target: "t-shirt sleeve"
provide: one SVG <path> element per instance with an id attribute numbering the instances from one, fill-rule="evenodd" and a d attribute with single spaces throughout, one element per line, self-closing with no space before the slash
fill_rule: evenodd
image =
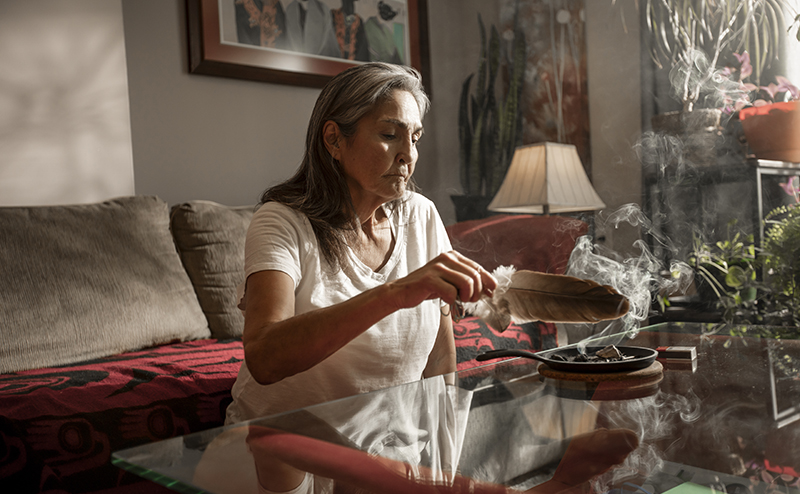
<path id="1" fill-rule="evenodd" d="M 453 250 L 448 234 L 442 220 L 434 206 L 432 213 L 436 231 L 438 251 L 436 255 Z"/>
<path id="2" fill-rule="evenodd" d="M 434 204 L 431 201 L 427 200 L 420 200 L 426 220 L 425 224 L 428 260 L 431 260 L 440 254 L 453 250 L 448 234 L 441 218 Z M 447 305 L 442 301 L 439 303 L 443 306 Z"/>
<path id="3" fill-rule="evenodd" d="M 434 230 L 436 231 L 436 239 L 435 243 L 438 251 L 433 257 L 442 253 L 453 250 L 445 227 L 437 211 L 434 206 L 433 211 L 433 222 L 435 226 Z M 443 307 L 447 305 L 443 300 L 440 300 L 440 306 Z"/>
<path id="4" fill-rule="evenodd" d="M 291 277 L 296 288 L 299 283 L 302 275 L 300 253 L 303 242 L 305 226 L 301 215 L 282 205 L 275 203 L 266 203 L 254 214 L 247 232 L 245 244 L 244 281 L 238 288 L 237 293 L 240 308 L 244 309 L 243 300 L 247 279 L 251 274 L 262 271 L 271 270 L 281 271 Z"/>
<path id="5" fill-rule="evenodd" d="M 434 258 L 440 254 L 453 250 L 445 227 L 441 218 L 433 202 L 426 200 L 424 204 L 426 208 L 427 224 L 427 240 L 428 244 L 429 260 Z"/>

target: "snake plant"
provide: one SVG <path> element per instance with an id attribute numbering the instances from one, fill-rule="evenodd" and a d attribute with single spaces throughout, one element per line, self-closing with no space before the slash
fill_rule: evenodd
<path id="1" fill-rule="evenodd" d="M 497 192 L 512 158 L 521 135 L 522 119 L 519 101 L 522 89 L 526 60 L 526 46 L 523 32 L 516 30 L 510 51 L 511 55 L 505 64 L 508 70 L 507 85 L 498 97 L 497 81 L 501 66 L 501 49 L 501 41 L 496 27 L 492 25 L 488 43 L 484 24 L 479 13 L 478 18 L 481 43 L 476 83 L 473 94 L 471 88 L 475 73 L 469 75 L 463 83 L 461 92 L 458 119 L 459 138 L 460 178 L 465 195 L 492 197 Z"/>

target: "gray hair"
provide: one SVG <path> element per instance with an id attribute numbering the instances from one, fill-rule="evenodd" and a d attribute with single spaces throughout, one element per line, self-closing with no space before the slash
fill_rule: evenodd
<path id="1" fill-rule="evenodd" d="M 336 123 L 345 139 L 354 135 L 359 121 L 379 104 L 388 99 L 394 90 L 408 91 L 416 99 L 422 120 L 430 107 L 430 101 L 425 92 L 419 72 L 412 67 L 376 62 L 351 67 L 334 77 L 323 89 L 317 100 L 308 125 L 305 154 L 298 170 L 292 178 L 265 191 L 261 199 L 262 204 L 271 201 L 282 203 L 306 215 L 311 223 L 323 255 L 335 270 L 347 262 L 346 249 L 346 236 L 354 231 L 359 225 L 346 180 L 339 164 L 328 151 L 324 142 L 324 124 L 329 121 Z M 414 183 L 409 180 L 409 190 L 416 190 Z"/>

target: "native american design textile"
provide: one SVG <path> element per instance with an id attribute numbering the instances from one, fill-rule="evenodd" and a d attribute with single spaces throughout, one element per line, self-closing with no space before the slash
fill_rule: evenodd
<path id="1" fill-rule="evenodd" d="M 43 492 L 98 492 L 117 487 L 113 492 L 169 492 L 111 464 L 111 453 L 117 450 L 198 431 L 222 425 L 232 386 L 243 358 L 242 341 L 208 339 L 168 345 L 67 366 L 19 372 L 0 376 L 0 485 L 14 493 Z"/>
<path id="2" fill-rule="evenodd" d="M 520 325 L 512 324 L 503 332 L 496 331 L 489 326 L 481 319 L 474 317 L 468 317 L 453 325 L 458 365 L 458 371 L 485 364 L 485 362 L 479 362 L 474 359 L 480 353 L 495 349 L 519 349 L 533 352 L 557 347 L 557 330 L 553 323 L 533 322 Z"/>

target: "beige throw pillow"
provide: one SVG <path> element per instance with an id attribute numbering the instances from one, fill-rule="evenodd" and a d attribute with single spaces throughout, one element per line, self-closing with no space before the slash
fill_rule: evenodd
<path id="1" fill-rule="evenodd" d="M 241 311 L 237 308 L 236 289 L 243 276 L 245 236 L 254 211 L 254 206 L 230 207 L 210 201 L 197 200 L 173 206 L 171 214 L 171 228 L 182 260 L 196 291 L 198 300 L 208 320 L 212 336 L 222 339 L 242 336 L 244 320 Z"/>
<path id="2" fill-rule="evenodd" d="M 0 208 L 0 267 L 2 274 L 0 285 L 0 373 L 68 364 L 171 342 L 210 337 L 207 323 L 179 257 L 169 230 L 168 204 L 156 197 L 134 196 L 85 205 Z"/>

